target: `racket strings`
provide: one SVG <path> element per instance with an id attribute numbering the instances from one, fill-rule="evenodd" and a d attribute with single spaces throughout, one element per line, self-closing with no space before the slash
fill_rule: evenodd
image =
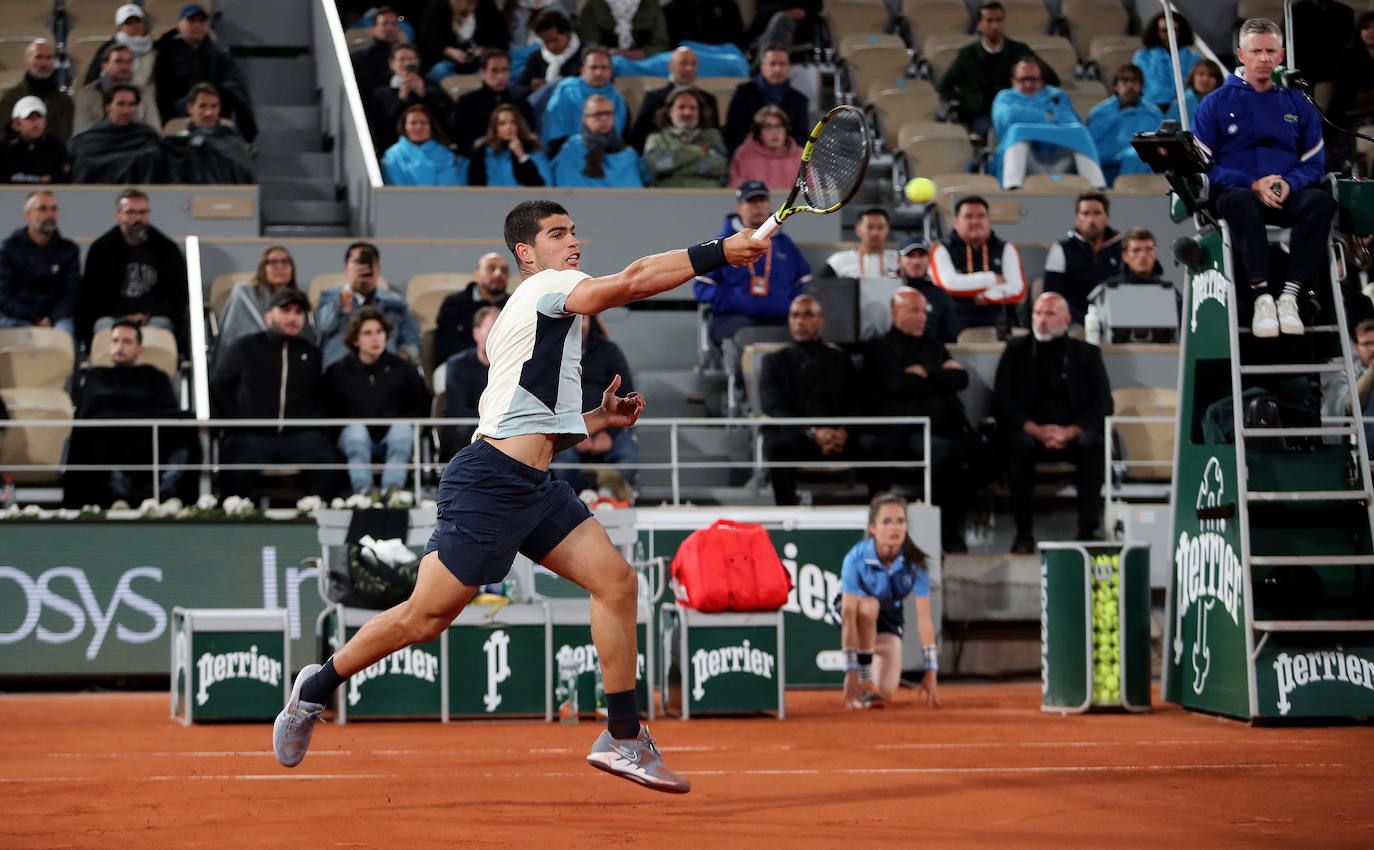
<path id="1" fill-rule="evenodd" d="M 807 205 L 823 211 L 840 205 L 847 201 L 863 178 L 867 166 L 869 147 L 866 123 L 862 113 L 856 109 L 845 109 L 836 114 L 825 125 L 814 143 L 810 159 L 805 165 L 803 188 Z"/>

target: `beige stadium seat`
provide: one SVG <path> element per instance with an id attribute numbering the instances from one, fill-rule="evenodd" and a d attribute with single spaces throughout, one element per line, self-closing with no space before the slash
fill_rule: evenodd
<path id="1" fill-rule="evenodd" d="M 479 74 L 464 74 L 460 75 L 449 75 L 441 80 L 441 88 L 454 100 L 466 93 L 478 89 L 482 84 L 482 80 Z"/>
<path id="2" fill-rule="evenodd" d="M 744 405 L 740 415 L 749 416 L 759 416 L 764 415 L 759 405 L 759 373 L 763 357 L 787 346 L 785 342 L 755 342 L 747 345 L 742 349 L 740 367 L 745 393 Z"/>
<path id="3" fill-rule="evenodd" d="M 970 344 L 987 344 L 998 343 L 996 328 L 991 326 L 979 326 L 961 329 L 957 338 L 957 344 L 965 345 Z"/>
<path id="4" fill-rule="evenodd" d="M 1080 90 L 1068 93 L 1071 102 L 1081 121 L 1086 123 L 1090 112 L 1096 106 L 1108 97 L 1100 91 Z"/>
<path id="5" fill-rule="evenodd" d="M 1072 79 L 1074 70 L 1078 63 L 1078 54 L 1069 40 L 1061 36 L 1038 35 L 1027 42 L 1044 63 L 1054 70 L 1062 81 Z"/>
<path id="6" fill-rule="evenodd" d="M 725 115 L 736 88 L 741 84 L 750 81 L 747 77 L 723 76 L 719 77 L 699 77 L 693 85 L 711 94 L 716 98 L 719 114 L 719 123 L 723 124 Z"/>
<path id="7" fill-rule="evenodd" d="M 364 26 L 355 26 L 345 30 L 345 37 L 348 49 L 351 52 L 360 48 L 367 46 L 372 40 L 371 28 Z"/>
<path id="8" fill-rule="evenodd" d="M 16 328 L 0 329 L 0 387 L 63 388 L 74 367 L 74 347 L 72 337 L 60 329 L 41 327 L 22 327 Z"/>
<path id="9" fill-rule="evenodd" d="M 854 49 L 846 60 L 850 73 L 854 92 L 865 92 L 871 83 L 884 80 L 895 80 L 904 78 L 911 63 L 911 56 L 905 47 L 879 46 L 869 46 Z"/>
<path id="10" fill-rule="evenodd" d="M 655 77 L 628 76 L 615 78 L 613 85 L 615 89 L 625 99 L 631 118 L 637 118 L 644 98 L 649 88 L 656 88 L 662 85 L 663 79 Z"/>
<path id="11" fill-rule="evenodd" d="M 1238 0 L 1236 7 L 1236 19 L 1243 20 L 1258 17 L 1264 17 L 1277 22 L 1282 28 L 1284 19 L 1284 3 L 1280 0 Z"/>
<path id="12" fill-rule="evenodd" d="M 1168 182 L 1163 175 L 1155 174 L 1129 174 L 1118 176 L 1112 187 L 1112 194 L 1159 196 L 1166 195 L 1170 189 Z"/>
<path id="13" fill-rule="evenodd" d="M 994 175 L 971 173 L 938 174 L 932 178 L 936 185 L 936 199 L 937 207 L 946 218 L 953 217 L 953 204 L 961 197 L 972 194 L 984 195 L 1001 192 L 1001 186 Z"/>
<path id="14" fill-rule="evenodd" d="M 79 83 L 84 78 L 88 68 L 94 63 L 96 55 L 104 42 L 108 40 L 108 35 L 87 35 L 70 40 L 67 44 L 68 59 L 74 64 L 75 79 Z"/>
<path id="15" fill-rule="evenodd" d="M 899 147 L 908 157 L 914 175 L 924 175 L 954 173 L 966 170 L 973 156 L 973 148 L 966 131 L 961 125 L 936 122 L 910 122 L 899 129 Z"/>
<path id="16" fill-rule="evenodd" d="M 139 363 L 153 366 L 174 378 L 178 374 L 179 352 L 174 334 L 166 329 L 157 327 L 142 327 L 144 351 Z M 112 366 L 109 345 L 111 331 L 106 331 L 94 336 L 92 340 L 90 361 L 92 366 Z"/>
<path id="17" fill-rule="evenodd" d="M 307 295 L 313 308 L 318 308 L 321 294 L 327 289 L 344 284 L 344 274 L 340 272 L 329 272 L 315 275 L 310 281 L 307 291 Z M 378 286 L 385 289 L 390 289 L 389 284 L 384 276 L 378 279 Z"/>
<path id="18" fill-rule="evenodd" d="M 883 89 L 880 94 L 869 101 L 882 120 L 885 145 L 892 150 L 899 146 L 899 131 L 902 126 L 914 122 L 933 122 L 940 107 L 939 95 L 928 86 Z"/>
<path id="19" fill-rule="evenodd" d="M 1127 466 L 1124 475 L 1125 480 L 1166 480 L 1171 479 L 1175 437 L 1175 424 L 1172 420 L 1177 416 L 1178 402 L 1177 389 L 1170 387 L 1132 387 L 1112 389 L 1115 416 L 1156 416 L 1167 417 L 1172 421 L 1140 423 L 1116 423 L 1115 434 L 1120 443 L 1122 456 L 1127 461 L 1154 461 L 1146 466 Z"/>
<path id="20" fill-rule="evenodd" d="M 969 32 L 972 22 L 968 8 L 962 0 L 903 0 L 901 7 L 903 16 L 914 30 L 913 34 L 918 43 L 927 36 L 940 33 Z"/>
<path id="21" fill-rule="evenodd" d="M 856 49 L 871 47 L 891 47 L 905 49 L 906 45 L 899 35 L 894 34 L 875 32 L 856 33 L 845 36 L 838 44 L 838 53 L 841 58 L 847 58 Z"/>
<path id="22" fill-rule="evenodd" d="M 24 54 L 28 46 L 34 39 L 42 37 L 52 37 L 36 30 L 31 33 L 7 33 L 0 36 L 0 70 L 7 72 L 19 72 L 21 76 L 24 70 Z"/>
<path id="23" fill-rule="evenodd" d="M 1083 192 L 1093 191 L 1094 187 L 1086 178 L 1076 174 L 1034 174 L 1026 177 L 1021 190 L 1024 194 L 1051 195 L 1077 195 Z"/>
<path id="24" fill-rule="evenodd" d="M 1069 23 L 1072 40 L 1081 58 L 1089 58 L 1089 50 L 1094 39 L 1099 36 L 1119 36 L 1125 33 L 1129 24 L 1129 14 L 1120 0 L 1061 0 L 1061 14 Z"/>
<path id="25" fill-rule="evenodd" d="M 435 326 L 442 301 L 450 294 L 460 291 L 465 288 L 470 276 L 444 272 L 420 274 L 411 277 L 406 288 L 406 296 L 408 304 L 422 330 Z"/>
<path id="26" fill-rule="evenodd" d="M 857 34 L 882 33 L 891 21 L 887 6 L 880 0 L 832 0 L 825 4 L 825 13 L 831 32 L 836 44 L 841 43 L 846 36 Z"/>
<path id="27" fill-rule="evenodd" d="M 978 36 L 960 32 L 934 34 L 926 37 L 922 44 L 921 57 L 935 69 L 937 76 L 945 73 L 953 62 L 959 50 L 975 40 Z"/>
<path id="28" fill-rule="evenodd" d="M 209 303 L 213 314 L 217 316 L 222 315 L 233 289 L 238 283 L 251 281 L 256 273 L 255 271 L 241 271 L 219 274 L 212 280 L 209 296 Z"/>
<path id="29" fill-rule="evenodd" d="M 1120 67 L 1133 61 L 1134 53 L 1143 46 L 1138 36 L 1122 35 L 1098 36 L 1093 39 L 1090 46 L 1090 58 L 1100 67 L 1103 78 L 1109 82 L 1115 71 Z"/>
<path id="30" fill-rule="evenodd" d="M 56 470 L 18 470 L 13 467 L 22 464 L 55 465 L 61 463 L 65 441 L 72 431 L 70 426 L 21 425 L 0 429 L 4 436 L 0 441 L 0 469 L 17 483 L 47 483 L 59 481 L 60 473 Z M 9 413 L 11 422 L 22 422 L 26 420 L 71 420 L 73 416 L 72 401 L 63 389 L 26 387 L 0 389 L 0 395 Z"/>
<path id="31" fill-rule="evenodd" d="M 1043 0 L 1000 0 L 1005 9 L 1006 16 L 1005 33 L 1015 39 L 1024 41 L 1045 34 L 1050 22 L 1050 14 Z"/>

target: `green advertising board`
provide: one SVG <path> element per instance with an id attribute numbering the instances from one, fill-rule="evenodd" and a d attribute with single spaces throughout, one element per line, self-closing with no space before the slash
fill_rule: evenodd
<path id="1" fill-rule="evenodd" d="M 566 658 L 571 658 L 577 670 L 577 706 L 581 715 L 590 717 L 595 711 L 597 699 L 597 684 L 600 677 L 599 656 L 591 638 L 590 623 L 582 624 L 561 623 L 556 619 L 552 631 L 552 645 L 553 655 L 549 695 L 552 700 L 558 683 L 554 681 Z M 640 622 L 635 629 L 638 646 L 636 664 L 636 693 L 641 712 L 650 712 L 651 703 L 649 690 L 648 655 L 652 648 L 647 622 Z"/>
<path id="2" fill-rule="evenodd" d="M 1366 633 L 1322 634 L 1274 634 L 1260 647 L 1255 667 L 1259 709 L 1264 716 L 1286 718 L 1311 718 L 1374 715 L 1374 639 Z"/>
<path id="3" fill-rule="evenodd" d="M 538 715 L 550 719 L 550 628 L 548 610 L 544 604 L 512 604 L 490 612 L 478 606 L 469 606 L 448 630 L 448 654 L 449 716 L 487 716 Z"/>
<path id="4" fill-rule="evenodd" d="M 737 613 L 703 614 L 666 604 L 661 611 L 662 640 L 667 659 L 663 688 L 668 710 L 689 718 L 694 713 L 727 712 L 776 712 L 780 718 L 785 714 L 783 668 L 785 656 L 776 613 Z"/>
<path id="5" fill-rule="evenodd" d="M 185 723 L 210 720 L 272 720 L 280 710 L 289 693 L 290 665 L 286 635 L 288 619 L 283 609 L 210 609 L 190 610 L 178 607 L 172 613 L 172 715 Z"/>
<path id="6" fill-rule="evenodd" d="M 350 677 L 335 695 L 339 722 L 370 717 L 441 717 L 444 713 L 446 669 L 443 664 L 448 636 L 445 632 L 438 639 L 406 647 L 391 654 Z M 336 622 L 341 632 L 340 645 L 353 637 L 362 625 L 378 612 L 340 607 L 341 619 Z"/>

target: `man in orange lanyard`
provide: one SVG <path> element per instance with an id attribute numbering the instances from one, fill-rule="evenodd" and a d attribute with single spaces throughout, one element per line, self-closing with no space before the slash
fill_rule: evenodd
<path id="1" fill-rule="evenodd" d="M 955 205 L 953 230 L 934 246 L 931 253 L 930 274 L 935 283 L 955 297 L 962 328 L 989 326 L 997 327 L 999 338 L 1005 338 L 1013 321 L 1012 306 L 1025 301 L 1027 288 L 1019 254 L 1012 243 L 1001 240 L 991 229 L 988 201 L 980 196 L 970 195 L 959 199 Z"/>

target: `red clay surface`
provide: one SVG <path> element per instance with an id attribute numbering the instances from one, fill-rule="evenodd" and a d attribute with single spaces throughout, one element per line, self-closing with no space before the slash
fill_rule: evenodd
<path id="1" fill-rule="evenodd" d="M 587 719 L 575 727 L 529 722 L 362 722 L 318 727 L 310 756 L 294 771 L 278 767 L 270 753 L 270 724 L 181 726 L 169 718 L 165 694 L 0 696 L 5 733 L 0 759 L 0 848 L 186 847 L 594 847 L 640 845 L 659 847 L 945 846 L 978 847 L 1374 847 L 1374 735 L 1367 726 L 1259 728 L 1166 706 L 1149 715 L 1094 714 L 1063 717 L 1040 712 L 1037 685 L 946 685 L 940 711 L 917 706 L 910 690 L 887 711 L 842 712 L 837 691 L 793 691 L 787 718 L 660 719 L 652 726 L 670 765 L 693 778 L 694 790 L 684 797 L 656 793 L 592 769 L 583 758 L 600 727 Z"/>

